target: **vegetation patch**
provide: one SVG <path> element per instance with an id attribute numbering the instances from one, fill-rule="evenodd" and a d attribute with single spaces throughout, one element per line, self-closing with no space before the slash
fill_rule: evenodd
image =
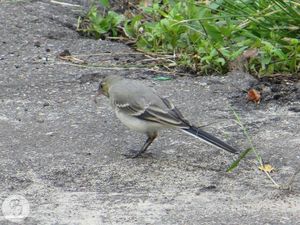
<path id="1" fill-rule="evenodd" d="M 160 61 L 168 68 L 183 68 L 196 74 L 225 73 L 230 70 L 243 69 L 259 77 L 275 74 L 286 74 L 300 77 L 300 4 L 295 0 L 222 0 L 206 1 L 186 0 L 140 1 L 140 4 L 131 4 L 122 14 L 109 10 L 110 6 L 107 0 L 99 1 L 105 9 L 101 11 L 95 6 L 91 7 L 86 16 L 78 20 L 78 31 L 96 38 L 120 39 L 135 46 L 136 49 L 147 53 L 157 54 L 160 58 L 166 57 L 168 61 Z M 172 56 L 172 61 L 170 64 L 170 56 Z"/>

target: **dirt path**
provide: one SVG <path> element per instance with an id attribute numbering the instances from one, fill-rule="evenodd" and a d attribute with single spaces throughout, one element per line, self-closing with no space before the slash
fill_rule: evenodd
<path id="1" fill-rule="evenodd" d="M 299 99 L 284 102 L 274 101 L 263 102 L 258 106 L 246 102 L 242 89 L 247 89 L 257 81 L 245 74 L 232 74 L 227 77 L 178 77 L 169 81 L 153 81 L 154 74 L 142 69 L 120 70 L 111 67 L 138 60 L 140 56 L 134 54 L 130 48 L 122 44 L 81 38 L 74 29 L 79 11 L 77 7 L 66 7 L 46 1 L 16 2 L 0 1 L 0 204 L 11 195 L 21 195 L 28 200 L 30 211 L 28 217 L 20 224 L 25 225 L 43 224 L 47 225 L 148 224 L 300 224 L 300 177 L 295 179 L 293 192 L 274 189 L 264 174 L 257 169 L 250 159 L 231 174 L 224 171 L 236 157 L 177 132 L 164 131 L 143 159 L 126 159 L 122 154 L 131 148 L 137 148 L 146 138 L 128 130 L 118 122 L 108 106 L 108 101 L 102 97 L 96 105 L 92 100 L 98 81 L 104 75 L 114 73 L 137 79 L 143 78 L 143 82 L 153 87 L 162 95 L 172 100 L 189 120 L 198 125 L 216 122 L 206 129 L 234 145 L 242 149 L 250 147 L 239 126 L 235 123 L 229 105 L 234 107 L 247 127 L 255 145 L 265 159 L 277 169 L 272 175 L 278 183 L 285 183 L 300 165 L 300 128 Z M 56 56 L 66 49 L 88 61 L 100 63 L 107 68 L 87 68 L 67 65 Z M 0 224 L 15 224 L 5 219 L 6 213 L 0 210 Z M 81 55 L 99 54 L 89 57 Z M 300 93 L 296 86 L 295 93 Z"/>

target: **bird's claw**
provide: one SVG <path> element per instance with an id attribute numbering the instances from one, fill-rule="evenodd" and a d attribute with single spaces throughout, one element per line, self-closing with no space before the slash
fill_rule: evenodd
<path id="1" fill-rule="evenodd" d="M 142 155 L 138 152 L 140 151 L 130 150 L 128 151 L 130 152 L 123 154 L 126 158 L 132 158 L 130 159 L 137 158 Z"/>
<path id="2" fill-rule="evenodd" d="M 123 155 L 127 158 L 133 159 L 136 158 L 144 157 L 149 155 L 153 155 L 150 153 L 144 153 L 139 151 L 133 150 L 129 150 L 129 152 L 124 154 Z"/>

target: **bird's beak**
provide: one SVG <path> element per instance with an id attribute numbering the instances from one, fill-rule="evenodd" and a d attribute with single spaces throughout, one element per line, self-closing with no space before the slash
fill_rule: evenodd
<path id="1" fill-rule="evenodd" d="M 101 89 L 99 88 L 96 92 L 96 93 L 94 97 L 94 102 L 97 103 L 97 97 L 103 94 Z"/>

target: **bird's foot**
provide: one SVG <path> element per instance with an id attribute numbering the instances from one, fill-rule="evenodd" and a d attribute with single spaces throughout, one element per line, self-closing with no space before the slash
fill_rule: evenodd
<path id="1" fill-rule="evenodd" d="M 140 151 L 133 150 L 129 150 L 129 151 L 130 152 L 123 154 L 126 158 L 130 158 L 132 159 L 136 158 L 143 157 L 151 156 L 153 154 L 149 153 L 144 153 Z"/>

